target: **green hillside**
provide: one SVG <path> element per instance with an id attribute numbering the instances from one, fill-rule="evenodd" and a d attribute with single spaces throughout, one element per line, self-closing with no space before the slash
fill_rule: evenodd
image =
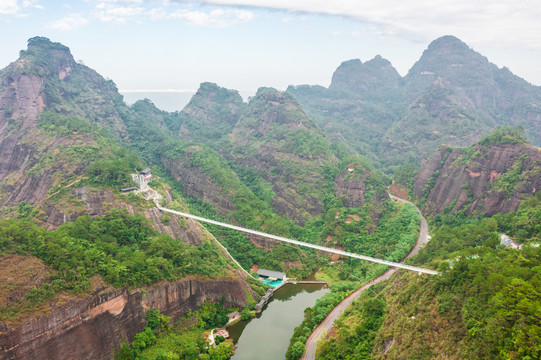
<path id="1" fill-rule="evenodd" d="M 402 272 L 368 290 L 360 300 L 345 313 L 337 323 L 337 333 L 319 347 L 317 359 L 332 359 L 353 357 L 385 359 L 405 358 L 426 359 L 442 358 L 449 359 L 533 359 L 541 356 L 539 310 L 541 305 L 539 292 L 541 277 L 541 249 L 538 245 L 541 239 L 541 196 L 538 192 L 537 196 L 523 202 L 517 212 L 480 219 L 463 219 L 451 225 L 438 226 L 432 233 L 432 239 L 424 249 L 412 260 L 413 264 L 435 268 L 442 272 L 442 276 L 424 277 Z M 500 232 L 512 237 L 523 248 L 515 249 L 500 245 Z"/>

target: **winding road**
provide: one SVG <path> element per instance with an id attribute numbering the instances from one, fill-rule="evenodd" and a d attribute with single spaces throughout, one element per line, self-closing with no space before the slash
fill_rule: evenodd
<path id="1" fill-rule="evenodd" d="M 307 340 L 306 345 L 306 352 L 302 359 L 305 360 L 314 360 L 319 341 L 324 338 L 335 322 L 350 305 L 368 288 L 375 284 L 388 279 L 397 269 L 397 267 L 393 267 L 361 287 L 347 297 L 332 310 L 319 326 L 315 329 Z M 414 247 L 408 255 L 400 262 L 402 263 L 407 259 L 416 254 L 422 246 L 423 246 L 429 241 L 428 232 L 428 225 L 426 220 L 422 215 L 420 211 L 413 203 L 390 194 L 389 195 L 391 199 L 397 201 L 413 205 L 418 212 L 421 218 L 421 227 L 419 237 Z"/>

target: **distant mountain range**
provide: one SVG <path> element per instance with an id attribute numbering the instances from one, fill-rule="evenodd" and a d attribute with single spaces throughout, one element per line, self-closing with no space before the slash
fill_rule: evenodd
<path id="1" fill-rule="evenodd" d="M 482 133 L 502 125 L 523 127 L 527 138 L 535 145 L 541 145 L 541 87 L 535 86 L 514 75 L 506 68 L 499 68 L 454 36 L 445 36 L 432 42 L 405 77 L 401 77 L 388 61 L 378 56 L 364 64 L 359 60 L 350 60 L 341 64 L 333 75 L 332 82 L 329 88 L 305 85 L 289 87 L 287 91 L 296 97 L 302 106 L 329 135 L 332 140 L 344 142 L 351 149 L 369 157 L 376 166 L 389 169 L 406 162 L 419 164 L 428 159 L 440 144 L 469 145 L 480 139 Z"/>

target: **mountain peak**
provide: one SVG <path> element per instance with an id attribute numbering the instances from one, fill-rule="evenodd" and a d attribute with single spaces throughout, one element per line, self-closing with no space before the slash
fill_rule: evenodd
<path id="1" fill-rule="evenodd" d="M 199 88 L 188 104 L 179 114 L 180 123 L 179 136 L 184 139 L 191 141 L 209 142 L 216 141 L 230 132 L 233 126 L 237 121 L 240 114 L 246 105 L 243 100 L 238 91 L 225 88 L 210 82 L 205 82 L 200 84 Z"/>
<path id="2" fill-rule="evenodd" d="M 209 82 L 203 82 L 192 99 L 191 101 L 203 98 L 212 99 L 216 101 L 227 102 L 242 103 L 243 101 L 237 90 L 228 89 L 220 86 L 215 83 Z"/>
<path id="3" fill-rule="evenodd" d="M 49 38 L 37 36 L 28 40 L 28 45 L 27 50 L 21 51 L 19 61 L 27 61 L 36 68 L 33 70 L 38 74 L 43 74 L 43 71 L 46 75 L 53 74 L 57 74 L 62 78 L 69 75 L 75 63 L 75 61 L 71 53 L 69 48 L 57 42 L 52 42 Z"/>
<path id="4" fill-rule="evenodd" d="M 494 64 L 489 63 L 488 59 L 472 49 L 465 43 L 453 36 L 448 35 L 439 38 L 433 41 L 423 53 L 421 57 L 413 66 L 405 78 L 407 86 L 407 93 L 413 98 L 418 96 L 439 77 L 449 80 L 452 86 L 458 86 L 466 88 L 471 88 L 477 86 L 488 86 L 488 84 L 494 84 L 493 74 L 497 69 Z"/>
<path id="5" fill-rule="evenodd" d="M 419 63 L 429 62 L 444 66 L 452 66 L 456 67 L 471 61 L 487 64 L 488 60 L 480 54 L 473 50 L 465 43 L 453 36 L 448 35 L 439 38 L 431 42 L 428 47 L 423 53 L 418 62 Z"/>
<path id="6" fill-rule="evenodd" d="M 345 91 L 371 97 L 378 96 L 378 90 L 386 93 L 392 89 L 395 89 L 400 81 L 401 77 L 389 61 L 378 55 L 363 64 L 359 59 L 355 59 L 343 62 L 341 64 L 333 74 L 332 81 L 328 89 Z"/>
<path id="7" fill-rule="evenodd" d="M 456 37 L 451 35 L 445 35 L 431 42 L 428 47 L 427 51 L 442 49 L 463 50 L 470 50 L 469 46 L 465 43 Z"/>
<path id="8" fill-rule="evenodd" d="M 27 42 L 28 44 L 28 51 L 58 51 L 66 53 L 66 54 L 70 54 L 70 49 L 66 46 L 65 46 L 60 43 L 56 42 L 52 42 L 49 38 L 38 36 L 30 38 Z"/>

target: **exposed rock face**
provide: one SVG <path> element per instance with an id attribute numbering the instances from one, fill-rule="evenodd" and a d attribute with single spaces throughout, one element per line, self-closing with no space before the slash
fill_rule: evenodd
<path id="1" fill-rule="evenodd" d="M 68 48 L 58 43 L 52 43 L 47 39 L 37 37 L 29 40 L 28 50 L 22 52 L 20 58 L 1 71 L 0 76 L 0 206 L 13 206 L 22 201 L 35 205 L 42 202 L 47 198 L 49 190 L 61 179 L 66 179 L 83 172 L 86 164 L 68 164 L 68 157 L 57 156 L 47 171 L 30 171 L 46 156 L 55 156 L 71 146 L 81 146 L 94 144 L 92 137 L 85 134 L 45 133 L 38 128 L 38 122 L 44 109 L 53 108 L 55 112 L 79 117 L 101 125 L 121 135 L 125 130 L 125 126 L 115 108 L 115 96 L 116 88 L 92 70 L 75 62 Z"/>
<path id="2" fill-rule="evenodd" d="M 45 204 L 46 221 L 50 225 L 49 229 L 54 229 L 63 224 L 69 221 L 74 221 L 80 216 L 84 215 L 95 216 L 104 215 L 111 209 L 125 209 L 132 214 L 138 213 L 143 215 L 151 221 L 151 226 L 158 231 L 178 239 L 187 244 L 198 245 L 201 243 L 202 231 L 198 224 L 192 219 L 181 220 L 180 216 L 172 214 L 168 214 L 170 221 L 168 225 L 163 224 L 162 219 L 163 214 L 156 208 L 145 208 L 135 209 L 134 206 L 122 200 L 122 196 L 116 196 L 111 189 L 97 190 L 88 189 L 85 187 L 80 187 L 73 190 L 74 195 L 85 204 L 86 209 L 73 212 L 66 209 L 60 209 L 53 204 Z M 166 192 L 166 199 L 170 198 L 170 194 Z"/>
<path id="3" fill-rule="evenodd" d="M 24 66 L 20 61 L 10 65 L 6 72 L 12 73 L 11 75 L 2 77 L 2 86 L 0 90 L 0 184 L 8 187 L 6 192 L 10 193 L 10 198 L 25 193 L 24 200 L 35 197 L 32 193 L 44 188 L 48 190 L 51 180 L 46 178 L 35 178 L 22 181 L 5 182 L 6 177 L 11 174 L 14 178 L 23 176 L 22 171 L 27 164 L 33 157 L 36 152 L 32 147 L 19 142 L 29 130 L 35 127 L 43 106 L 43 90 L 44 86 L 43 79 L 34 75 L 16 73 L 14 69 Z M 0 199 L 0 203 L 6 200 Z"/>
<path id="4" fill-rule="evenodd" d="M 0 358 L 5 359 L 31 359 L 35 360 L 62 359 L 110 359 L 122 344 L 122 338 L 131 342 L 136 333 L 142 331 L 145 325 L 145 317 L 147 309 L 158 309 L 175 321 L 188 312 L 198 309 L 203 302 L 208 301 L 218 302 L 225 297 L 225 306 L 242 306 L 246 300 L 245 291 L 250 291 L 249 286 L 241 280 L 228 280 L 208 281 L 188 278 L 173 282 L 163 283 L 148 289 L 143 293 L 140 289 L 121 289 L 97 291 L 89 297 L 72 299 L 63 305 L 55 307 L 47 314 L 26 319 L 23 323 L 15 326 L 0 324 Z"/>
<path id="5" fill-rule="evenodd" d="M 425 210 L 431 213 L 440 213 L 454 201 L 457 200 L 451 211 L 456 211 L 465 207 L 465 213 L 470 214 L 475 211 L 485 213 L 489 216 L 499 212 L 504 213 L 517 209 L 520 202 L 526 196 L 533 195 L 537 191 L 541 190 L 541 151 L 537 148 L 525 145 L 496 145 L 486 148 L 476 145 L 473 151 L 478 151 L 476 155 L 468 156 L 463 149 L 445 147 L 440 149 L 421 169 L 414 179 L 414 192 L 417 197 L 426 199 Z"/>
<path id="6" fill-rule="evenodd" d="M 273 240 L 272 240 L 268 238 L 250 234 L 248 236 L 247 234 L 247 239 L 252 242 L 253 245 L 257 247 L 262 249 L 273 250 L 280 242 Z"/>
<path id="7" fill-rule="evenodd" d="M 184 166 L 184 161 L 163 158 L 162 163 L 169 171 L 172 177 L 177 181 L 182 181 L 183 187 L 183 193 L 194 198 L 211 203 L 218 214 L 223 215 L 232 212 L 235 208 L 228 195 L 224 193 L 223 189 L 218 185 L 206 174 L 202 172 L 200 168 Z"/>
<path id="8" fill-rule="evenodd" d="M 353 163 L 348 166 L 348 169 L 344 170 L 335 178 L 334 187 L 334 193 L 341 200 L 344 207 L 359 207 L 364 206 L 367 202 L 366 193 L 374 190 L 374 186 L 366 184 L 370 182 L 371 170 L 357 163 Z M 376 225 L 379 220 L 381 214 L 377 211 L 380 205 L 390 198 L 380 185 L 368 200 L 373 206 L 374 212 L 370 215 Z"/>
<path id="9" fill-rule="evenodd" d="M 334 187 L 334 192 L 337 197 L 341 198 L 343 203 L 345 207 L 357 207 L 364 206 L 366 202 L 365 199 L 366 186 L 365 182 L 361 179 L 345 179 L 352 175 L 347 169 L 337 176 L 335 180 Z"/>

